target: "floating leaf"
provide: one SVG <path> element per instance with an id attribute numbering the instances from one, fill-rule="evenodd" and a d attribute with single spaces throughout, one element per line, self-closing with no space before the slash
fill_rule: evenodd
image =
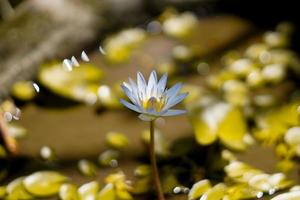
<path id="1" fill-rule="evenodd" d="M 188 197 L 189 200 L 192 200 L 200 198 L 201 196 L 211 188 L 211 184 L 209 180 L 205 179 L 206 180 L 202 180 L 194 184 L 189 192 Z"/>
<path id="2" fill-rule="evenodd" d="M 226 192 L 230 198 L 229 199 L 237 200 L 240 199 L 246 199 L 255 198 L 260 195 L 261 195 L 262 192 L 249 186 L 248 184 L 236 184 L 228 188 Z"/>
<path id="3" fill-rule="evenodd" d="M 284 65 L 278 64 L 272 64 L 265 66 L 262 70 L 262 74 L 263 78 L 266 82 L 273 83 L 278 83 L 284 79 L 286 75 L 286 70 Z"/>
<path id="4" fill-rule="evenodd" d="M 211 188 L 206 192 L 203 195 L 200 199 L 201 200 L 221 200 L 225 194 L 226 190 L 226 185 L 222 183 L 220 183 Z"/>
<path id="5" fill-rule="evenodd" d="M 238 150 L 244 150 L 246 146 L 243 140 L 246 133 L 246 123 L 241 111 L 236 107 L 231 106 L 225 103 L 218 103 L 205 108 L 198 116 L 192 116 L 192 122 L 194 129 L 197 142 L 203 145 L 207 145 L 210 144 L 216 140 L 219 135 L 221 140 L 224 144 L 230 148 Z"/>
<path id="6" fill-rule="evenodd" d="M 197 142 L 203 145 L 208 145 L 214 142 L 217 138 L 217 133 L 215 130 L 211 130 L 209 126 L 205 121 L 201 119 L 197 119 L 194 117 L 193 119 L 192 117 L 192 122 L 195 134 L 195 135 Z"/>
<path id="7" fill-rule="evenodd" d="M 29 193 L 28 192 L 25 188 L 23 184 L 24 177 L 19 177 L 8 184 L 6 188 L 7 194 L 6 199 L 17 200 L 24 200 L 33 199 L 33 196 Z"/>
<path id="8" fill-rule="evenodd" d="M 101 166 L 105 166 L 106 167 L 110 166 L 114 167 L 115 166 L 114 164 L 116 163 L 120 156 L 120 152 L 116 150 L 107 150 L 105 151 L 99 155 L 98 160 L 98 161 Z"/>
<path id="9" fill-rule="evenodd" d="M 97 196 L 97 200 L 117 200 L 116 194 L 114 188 L 113 184 L 110 183 L 108 184 L 101 190 Z"/>
<path id="10" fill-rule="evenodd" d="M 165 20 L 163 24 L 163 31 L 167 34 L 174 37 L 179 38 L 185 38 L 189 36 L 193 31 L 198 22 L 197 17 L 193 14 L 189 12 L 186 12 L 179 15 L 175 15 Z"/>
<path id="11" fill-rule="evenodd" d="M 13 84 L 11 91 L 12 95 L 18 99 L 24 101 L 28 101 L 32 99 L 36 96 L 37 93 L 33 85 L 33 82 L 31 81 L 21 81 L 19 82 L 15 82 L 17 83 Z"/>
<path id="12" fill-rule="evenodd" d="M 300 199 L 300 191 L 291 191 L 293 192 L 289 192 L 278 195 L 275 197 L 270 200 L 296 200 Z"/>
<path id="13" fill-rule="evenodd" d="M 280 171 L 286 173 L 290 172 L 291 170 L 295 168 L 295 162 L 289 159 L 284 159 L 282 160 L 281 160 L 276 164 L 276 168 Z"/>
<path id="14" fill-rule="evenodd" d="M 290 145 L 300 145 L 300 128 L 298 125 L 297 127 L 293 127 L 287 130 L 287 131 L 284 137 L 286 143 Z"/>
<path id="15" fill-rule="evenodd" d="M 122 133 L 116 132 L 109 132 L 106 136 L 106 141 L 108 144 L 110 146 L 117 149 L 123 149 L 128 146 L 129 140 L 128 142 L 128 138 Z"/>
<path id="16" fill-rule="evenodd" d="M 77 192 L 77 187 L 75 185 L 68 183 L 64 183 L 66 184 L 61 185 L 59 192 L 59 196 L 61 200 L 80 200 L 80 199 Z"/>
<path id="17" fill-rule="evenodd" d="M 238 150 L 243 150 L 246 148 L 245 144 L 243 140 L 247 130 L 245 119 L 241 111 L 237 108 L 232 108 L 227 114 L 223 121 L 220 121 L 218 134 L 221 140 L 224 144 L 230 148 Z"/>
<path id="18" fill-rule="evenodd" d="M 105 181 L 108 185 L 109 183 L 113 184 L 113 185 L 115 189 L 115 195 L 116 195 L 118 199 L 125 200 L 129 200 L 133 199 L 129 192 L 129 190 L 132 190 L 131 186 L 130 186 L 127 184 L 125 175 L 122 171 L 118 171 L 118 172 L 108 175 L 105 179 Z"/>
<path id="19" fill-rule="evenodd" d="M 78 168 L 81 173 L 86 176 L 94 176 L 96 175 L 97 169 L 96 165 L 92 162 L 88 160 L 84 159 L 83 159 L 78 162 Z"/>
<path id="20" fill-rule="evenodd" d="M 97 181 L 94 181 L 84 184 L 78 189 L 78 193 L 79 193 L 81 199 L 83 200 L 96 199 L 97 194 L 100 188 L 100 186 L 98 182 Z"/>
<path id="21" fill-rule="evenodd" d="M 250 186 L 258 190 L 261 190 L 265 192 L 270 191 L 268 190 L 272 189 L 272 185 L 269 182 L 270 175 L 262 173 L 263 174 L 258 174 L 253 176 L 253 177 L 250 178 L 249 182 L 248 182 Z"/>
<path id="22" fill-rule="evenodd" d="M 300 185 L 296 185 L 291 188 L 290 187 L 290 191 L 300 191 Z"/>
<path id="23" fill-rule="evenodd" d="M 104 44 L 105 56 L 110 62 L 115 63 L 121 63 L 127 61 L 130 57 L 132 53 L 132 51 L 136 48 L 145 40 L 146 35 L 145 30 L 137 28 L 133 28 L 135 29 L 130 29 L 124 30 L 119 33 L 108 38 L 104 41 Z"/>
<path id="24" fill-rule="evenodd" d="M 89 64 L 81 64 L 80 67 L 73 68 L 73 71 L 66 71 L 62 68 L 61 63 L 51 63 L 42 66 L 38 74 L 38 79 L 44 86 L 48 88 L 53 92 L 64 97 L 83 102 L 92 103 L 97 100 L 97 92 L 99 81 L 103 76 L 103 72 L 97 67 L 93 65 Z M 92 100 L 92 96 L 94 97 Z"/>
<path id="25" fill-rule="evenodd" d="M 229 81 L 225 81 L 222 88 L 224 92 L 224 97 L 226 101 L 233 105 L 239 106 L 243 106 L 248 105 L 250 101 L 249 96 L 249 90 L 246 84 L 243 82 L 236 80 L 227 80 Z"/>
<path id="26" fill-rule="evenodd" d="M 287 178 L 285 174 L 281 173 L 274 173 L 276 174 L 272 174 L 269 178 L 268 182 L 275 188 L 279 190 L 280 189 L 284 189 L 292 185 L 293 183 L 293 181 L 288 179 Z"/>
<path id="27" fill-rule="evenodd" d="M 67 181 L 67 177 L 57 172 L 53 171 L 39 171 L 41 172 L 36 172 L 26 177 L 23 182 L 26 189 L 28 191 L 36 196 L 42 196 L 40 197 L 49 196 L 55 194 L 59 191 L 60 187 L 63 183 Z"/>
<path id="28" fill-rule="evenodd" d="M 254 168 L 242 162 L 238 161 L 232 161 L 229 165 L 225 166 L 225 168 L 224 169 L 227 175 L 234 180 L 240 182 L 246 182 L 254 175 L 263 173 L 262 171 Z"/>
<path id="29" fill-rule="evenodd" d="M 257 67 L 254 62 L 250 59 L 244 58 L 236 60 L 234 62 L 229 65 L 229 70 L 235 74 L 241 77 L 245 77 L 246 76 Z"/>

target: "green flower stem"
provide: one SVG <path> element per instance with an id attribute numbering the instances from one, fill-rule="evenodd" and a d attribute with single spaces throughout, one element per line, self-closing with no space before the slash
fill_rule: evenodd
<path id="1" fill-rule="evenodd" d="M 151 120 L 153 121 L 150 121 L 150 156 L 152 171 L 153 175 L 153 179 L 155 186 L 157 194 L 158 200 L 163 200 L 165 199 L 162 191 L 159 175 L 156 162 L 155 149 L 155 136 L 154 132 L 155 124 L 155 120 Z"/>

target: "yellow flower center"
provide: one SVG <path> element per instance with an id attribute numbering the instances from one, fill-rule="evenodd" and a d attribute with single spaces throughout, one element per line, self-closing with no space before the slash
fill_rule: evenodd
<path id="1" fill-rule="evenodd" d="M 165 98 L 161 97 L 160 98 L 152 97 L 143 102 L 143 108 L 146 110 L 152 109 L 156 111 L 156 112 L 160 112 L 162 110 L 165 103 Z"/>

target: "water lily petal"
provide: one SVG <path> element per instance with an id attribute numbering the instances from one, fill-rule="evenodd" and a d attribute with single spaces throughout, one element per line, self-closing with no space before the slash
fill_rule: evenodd
<path id="1" fill-rule="evenodd" d="M 131 85 L 126 82 L 123 82 L 123 85 L 128 88 L 128 91 L 129 89 L 131 93 L 132 92 Z"/>
<path id="2" fill-rule="evenodd" d="M 131 85 L 132 92 L 135 97 L 135 98 L 139 100 L 138 90 L 137 86 L 135 82 L 136 81 L 134 81 L 130 78 L 129 77 L 130 87 Z M 141 101 L 137 101 L 139 102 Z"/>
<path id="3" fill-rule="evenodd" d="M 164 110 L 168 109 L 176 105 L 182 101 L 188 94 L 189 93 L 183 93 L 179 95 L 169 99 L 166 104 L 164 108 L 162 109 Z"/>
<path id="4" fill-rule="evenodd" d="M 172 116 L 185 114 L 187 111 L 185 110 L 181 110 L 171 109 L 169 110 L 164 114 L 161 116 Z"/>
<path id="5" fill-rule="evenodd" d="M 140 96 L 140 97 L 143 101 L 146 97 L 146 91 L 147 85 L 144 77 L 139 71 L 137 74 L 137 84 Z"/>
<path id="6" fill-rule="evenodd" d="M 121 85 L 122 88 L 124 92 L 131 101 L 132 103 L 137 104 L 138 104 L 138 98 L 137 100 L 134 94 L 133 96 L 133 94 L 125 85 Z"/>
<path id="7" fill-rule="evenodd" d="M 127 107 L 128 108 L 132 110 L 140 113 L 141 111 L 137 106 L 130 103 L 123 99 L 120 99 L 120 103 Z"/>
<path id="8" fill-rule="evenodd" d="M 167 74 L 164 74 L 159 81 L 157 85 L 158 91 L 158 96 L 161 96 L 163 92 L 164 92 L 166 88 L 167 78 L 168 78 Z"/>
<path id="9" fill-rule="evenodd" d="M 171 99 L 177 95 L 180 90 L 182 86 L 182 83 L 178 83 L 176 84 L 172 87 L 166 91 L 166 96 L 167 100 Z"/>
<path id="10" fill-rule="evenodd" d="M 147 98 L 150 98 L 152 96 L 156 96 L 157 92 L 157 76 L 155 71 L 152 71 L 149 78 L 147 88 L 146 95 L 147 93 Z"/>

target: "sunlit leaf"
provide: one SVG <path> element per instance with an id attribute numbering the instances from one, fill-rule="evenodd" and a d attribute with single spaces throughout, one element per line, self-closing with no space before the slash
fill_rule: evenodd
<path id="1" fill-rule="evenodd" d="M 64 183 L 66 184 L 61 185 L 59 192 L 59 196 L 61 200 L 78 200 L 80 199 L 77 192 L 77 187 L 75 185 L 68 183 Z"/>
<path id="2" fill-rule="evenodd" d="M 33 199 L 33 196 L 29 193 L 28 192 L 25 188 L 23 184 L 24 177 L 19 177 L 8 184 L 6 188 L 7 194 L 7 199 L 18 200 L 24 200 Z"/>
<path id="3" fill-rule="evenodd" d="M 218 134 L 221 140 L 224 144 L 230 148 L 238 150 L 244 150 L 246 146 L 243 140 L 247 130 L 245 119 L 241 111 L 237 108 L 232 108 L 227 114 L 223 121 L 220 122 Z"/>
<path id="4" fill-rule="evenodd" d="M 191 189 L 188 195 L 188 199 L 191 200 L 197 199 L 199 198 L 206 192 L 211 188 L 211 184 L 209 180 L 205 179 L 206 180 L 202 180 L 194 184 Z"/>
<path id="5" fill-rule="evenodd" d="M 300 199 L 300 191 L 291 191 L 293 192 L 289 192 L 281 194 L 280 194 L 272 198 L 271 200 L 296 200 Z"/>
<path id="6" fill-rule="evenodd" d="M 92 162 L 88 160 L 84 159 L 83 159 L 78 162 L 78 168 L 81 173 L 86 176 L 94 176 L 96 175 L 97 169 L 96 165 Z"/>
<path id="7" fill-rule="evenodd" d="M 132 51 L 136 48 L 145 40 L 146 35 L 145 30 L 137 28 L 133 28 L 135 29 L 130 29 L 124 30 L 115 35 L 111 36 L 104 41 L 104 46 L 105 56 L 108 60 L 109 61 L 113 63 L 121 63 L 127 61 L 130 57 L 132 53 Z"/>
<path id="8" fill-rule="evenodd" d="M 116 166 L 114 164 L 116 163 L 120 156 L 120 152 L 116 150 L 107 150 L 105 151 L 99 155 L 98 160 L 99 164 L 102 166 L 107 167 L 112 166 L 112 167 Z"/>
<path id="9" fill-rule="evenodd" d="M 21 81 L 19 82 L 15 82 L 17 83 L 13 84 L 11 92 L 14 97 L 23 101 L 27 101 L 33 99 L 36 95 L 37 93 L 34 87 L 33 86 L 33 82 L 31 81 Z"/>
<path id="10" fill-rule="evenodd" d="M 64 70 L 61 63 L 51 63 L 42 66 L 38 74 L 38 79 L 42 84 L 53 92 L 64 97 L 72 99 L 78 101 L 89 103 L 96 103 L 93 101 L 97 101 L 97 90 L 99 86 L 99 81 L 103 76 L 103 72 L 97 67 L 93 65 L 89 64 L 80 64 L 80 67 L 75 67 L 72 71 L 68 71 Z"/>
<path id="11" fill-rule="evenodd" d="M 109 145 L 114 148 L 119 149 L 123 149 L 128 146 L 129 142 L 127 137 L 122 133 L 116 132 L 109 132 L 106 136 L 106 141 L 108 144 Z"/>
<path id="12" fill-rule="evenodd" d="M 197 142 L 203 145 L 207 145 L 210 144 L 216 140 L 218 136 L 219 136 L 224 145 L 228 146 L 230 148 L 238 150 L 244 150 L 246 146 L 244 139 L 247 129 L 246 123 L 243 115 L 241 111 L 237 108 L 225 103 L 217 103 L 210 106 L 206 107 L 203 111 L 198 114 L 194 114 L 191 118 L 194 129 Z"/>
<path id="13" fill-rule="evenodd" d="M 225 194 L 226 190 L 226 185 L 222 183 L 220 183 L 216 185 L 211 188 L 206 192 L 204 193 L 200 199 L 201 200 L 221 200 Z"/>
<path id="14" fill-rule="evenodd" d="M 256 198 L 258 194 L 262 193 L 263 192 L 248 186 L 250 185 L 246 184 L 242 183 L 244 184 L 236 184 L 232 186 L 227 189 L 228 196 L 230 196 L 229 200 L 230 199 L 232 199 L 236 200 L 241 199 L 245 199 Z"/>
<path id="15" fill-rule="evenodd" d="M 99 192 L 97 196 L 97 200 L 117 200 L 116 194 L 114 188 L 113 184 L 110 183 L 108 184 Z"/>
<path id="16" fill-rule="evenodd" d="M 60 186 L 69 179 L 65 176 L 57 172 L 53 171 L 39 171 L 41 172 L 36 172 L 26 177 L 23 182 L 26 189 L 28 191 L 33 194 L 37 196 L 49 196 L 55 194 L 59 191 Z"/>
<path id="17" fill-rule="evenodd" d="M 96 181 L 91 181 L 93 182 L 86 183 L 79 187 L 78 189 L 78 193 L 81 199 L 83 200 L 96 199 L 97 194 L 100 189 L 100 186 L 98 182 Z"/>

